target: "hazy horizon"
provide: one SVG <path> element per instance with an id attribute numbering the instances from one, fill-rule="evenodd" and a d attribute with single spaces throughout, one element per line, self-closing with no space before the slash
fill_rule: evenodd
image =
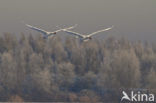
<path id="1" fill-rule="evenodd" d="M 0 33 L 6 32 L 18 34 L 18 36 L 21 32 L 26 33 L 36 33 L 25 26 L 21 21 L 44 29 L 50 31 L 56 30 L 57 25 L 64 26 L 62 25 L 70 26 L 78 23 L 78 27 L 73 30 L 82 33 L 90 33 L 100 29 L 106 28 L 115 25 L 114 29 L 110 31 L 105 33 L 104 37 L 107 37 L 108 35 L 112 35 L 116 37 L 121 36 L 127 37 L 131 40 L 145 40 L 154 42 L 156 39 L 156 12 L 155 14 L 156 8 L 156 1 L 152 0 L 127 0 L 129 1 L 121 0 L 115 0 L 117 1 L 111 0 L 76 0 L 78 1 L 68 0 L 63 1 L 61 0 L 27 0 L 23 1 L 19 0 L 11 0 L 13 1 L 5 0 L 0 1 Z"/>

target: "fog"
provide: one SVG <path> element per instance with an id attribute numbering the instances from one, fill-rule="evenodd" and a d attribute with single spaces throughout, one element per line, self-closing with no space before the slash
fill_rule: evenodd
<path id="1" fill-rule="evenodd" d="M 108 32 L 102 33 L 105 34 L 103 38 L 107 37 L 108 35 L 112 35 L 118 37 L 123 36 L 131 40 L 146 40 L 150 42 L 155 41 L 156 37 L 156 12 L 155 14 L 156 8 L 156 0 L 11 0 L 0 0 L 0 33 L 9 32 L 18 35 L 22 32 L 26 34 L 30 33 L 37 34 L 37 33 L 27 28 L 21 21 L 23 21 L 27 23 L 35 26 L 40 27 L 46 30 L 52 31 L 58 29 L 54 26 L 65 26 L 63 25 L 70 26 L 78 23 L 78 27 L 73 30 L 82 33 L 90 33 L 100 29 L 106 28 L 115 25 L 114 29 Z M 96 36 L 99 38 L 101 35 Z"/>

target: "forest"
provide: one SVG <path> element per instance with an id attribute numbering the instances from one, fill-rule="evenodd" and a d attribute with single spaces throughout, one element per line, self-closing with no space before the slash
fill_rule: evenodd
<path id="1" fill-rule="evenodd" d="M 122 95 L 122 91 L 129 91 L 133 90 L 135 91 L 139 90 L 143 92 L 148 92 L 156 94 L 156 43 L 151 43 L 139 41 L 131 41 L 123 37 L 119 38 L 118 39 L 112 36 L 105 38 L 102 40 L 94 39 L 87 42 L 79 42 L 79 40 L 70 36 L 63 39 L 58 36 L 46 40 L 39 36 L 35 36 L 24 34 L 22 34 L 18 37 L 13 34 L 9 33 L 5 33 L 0 36 L 0 101 L 19 102 L 84 102 L 88 102 L 119 103 L 121 99 Z"/>

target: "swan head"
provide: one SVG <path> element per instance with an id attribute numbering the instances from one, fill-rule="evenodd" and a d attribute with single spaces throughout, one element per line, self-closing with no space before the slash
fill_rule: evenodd
<path id="1" fill-rule="evenodd" d="M 82 40 L 85 42 L 86 42 L 93 39 L 91 38 L 93 37 L 87 37 Z"/>

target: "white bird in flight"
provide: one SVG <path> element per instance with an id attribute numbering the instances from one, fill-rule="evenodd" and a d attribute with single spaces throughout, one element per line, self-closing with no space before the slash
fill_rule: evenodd
<path id="1" fill-rule="evenodd" d="M 111 27 L 106 29 L 104 29 L 100 30 L 87 35 L 82 34 L 75 32 L 71 31 L 68 29 L 64 29 L 62 30 L 69 34 L 74 35 L 77 37 L 79 37 L 81 41 L 87 41 L 92 39 L 92 36 L 96 35 L 98 33 L 102 32 L 107 31 L 113 28 L 114 26 Z"/>
<path id="2" fill-rule="evenodd" d="M 26 24 L 26 26 L 33 30 L 37 31 L 41 33 L 42 33 L 44 39 L 46 39 L 50 36 L 53 36 L 57 34 L 55 33 L 62 31 L 64 29 L 60 29 L 53 32 L 49 32 L 39 28 L 32 26 L 28 24 Z M 67 30 L 75 28 L 77 25 L 72 26 L 67 28 L 63 28 Z"/>

